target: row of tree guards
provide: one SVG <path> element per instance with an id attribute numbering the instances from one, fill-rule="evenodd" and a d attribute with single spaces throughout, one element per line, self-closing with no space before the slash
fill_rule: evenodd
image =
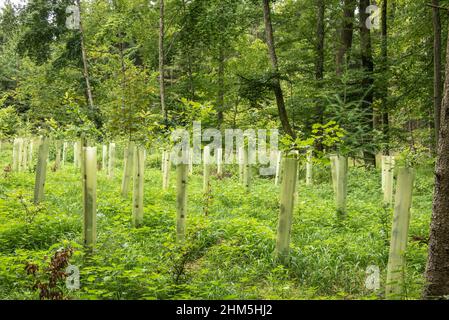
<path id="1" fill-rule="evenodd" d="M 387 209 L 393 205 L 394 175 L 397 170 L 397 182 L 387 274 L 386 294 L 388 299 L 402 296 L 405 259 L 404 255 L 407 245 L 413 185 L 415 174 L 412 168 L 395 168 L 394 156 L 382 156 L 381 162 L 383 201 Z M 114 177 L 116 144 L 102 145 L 101 162 L 97 162 L 97 148 L 93 146 L 86 146 L 85 138 L 73 143 L 74 156 L 73 165 L 81 170 L 82 177 L 84 228 L 84 244 L 92 249 L 96 241 L 97 172 L 99 168 L 104 169 L 110 179 Z M 299 153 L 295 152 L 286 155 L 278 151 L 272 155 L 276 160 L 274 184 L 280 184 L 280 207 L 275 254 L 279 261 L 288 263 L 292 221 L 295 204 L 299 165 Z M 132 223 L 134 227 L 142 227 L 144 212 L 144 173 L 146 153 L 145 149 L 136 146 L 134 142 L 129 142 L 124 150 L 124 165 L 121 189 L 122 196 L 128 196 L 132 178 L 133 183 L 132 214 Z M 36 139 L 15 138 L 13 144 L 12 170 L 18 172 L 27 170 L 33 164 L 33 147 L 38 145 L 38 154 L 35 173 L 34 203 L 40 203 L 43 198 L 47 167 L 49 160 L 50 139 L 46 137 Z M 177 240 L 181 242 L 185 240 L 186 228 L 188 178 L 193 172 L 193 152 L 189 151 L 187 164 L 180 164 L 176 166 Z M 347 213 L 348 171 L 348 158 L 340 155 L 330 155 L 332 181 L 338 218 L 343 220 Z M 205 146 L 203 154 L 203 191 L 205 195 L 211 192 L 210 183 L 212 164 L 216 164 L 216 170 L 218 177 L 223 174 L 222 148 L 215 151 L 216 162 L 211 160 L 209 147 Z M 249 191 L 252 177 L 252 167 L 248 162 L 247 148 L 240 148 L 237 152 L 239 163 L 239 181 Z M 163 151 L 161 165 L 163 190 L 168 190 L 170 173 L 172 163 L 169 151 Z M 55 141 L 55 170 L 65 163 L 69 142 Z M 313 155 L 310 151 L 306 156 L 306 185 L 310 187 L 313 183 Z"/>

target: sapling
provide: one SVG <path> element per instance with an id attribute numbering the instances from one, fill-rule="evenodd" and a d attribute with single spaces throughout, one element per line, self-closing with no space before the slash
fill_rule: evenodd
<path id="1" fill-rule="evenodd" d="M 222 148 L 218 148 L 217 150 L 216 148 L 217 157 L 216 155 L 217 165 L 217 174 L 220 178 L 223 174 L 223 150 Z"/>
<path id="2" fill-rule="evenodd" d="M 83 147 L 83 152 L 82 165 L 84 173 L 83 174 L 83 201 L 84 223 L 84 227 L 83 231 L 84 235 L 84 245 L 92 250 L 96 242 L 96 218 L 97 176 L 97 151 L 96 147 Z"/>
<path id="3" fill-rule="evenodd" d="M 187 208 L 187 175 L 188 169 L 186 164 L 180 163 L 177 167 L 177 241 L 185 241 L 185 231 Z"/>
<path id="4" fill-rule="evenodd" d="M 407 246 L 408 233 L 410 220 L 410 210 L 412 203 L 412 196 L 415 173 L 414 169 L 410 168 L 400 168 L 398 172 L 397 187 L 395 199 L 395 206 L 392 227 L 390 249 L 387 270 L 386 293 L 387 299 L 394 299 L 401 298 L 403 291 L 403 284 L 405 260 L 405 254 Z"/>
<path id="5" fill-rule="evenodd" d="M 19 139 L 17 138 L 15 138 L 13 142 L 12 159 L 12 171 L 19 171 L 18 153 L 19 152 L 18 147 L 19 149 Z"/>
<path id="6" fill-rule="evenodd" d="M 106 170 L 107 166 L 106 163 L 107 165 L 108 148 L 108 146 L 107 145 L 103 145 L 102 148 L 102 170 Z"/>
<path id="7" fill-rule="evenodd" d="M 394 157 L 392 156 L 384 156 L 383 159 L 383 166 L 382 170 L 383 176 L 383 181 L 384 203 L 386 206 L 390 206 L 393 202 L 393 196 L 394 174 Z"/>
<path id="8" fill-rule="evenodd" d="M 170 175 L 171 163 L 171 159 L 170 154 L 168 151 L 164 151 L 165 155 L 164 157 L 163 176 L 163 190 L 168 190 L 169 186 Z"/>
<path id="9" fill-rule="evenodd" d="M 339 155 L 331 155 L 331 165 L 333 186 L 335 195 L 337 214 L 340 218 L 346 216 L 346 201 L 347 197 L 348 167 L 348 160 L 346 157 Z"/>
<path id="10" fill-rule="evenodd" d="M 244 182 L 244 172 L 245 168 L 244 161 L 244 147 L 240 147 L 238 150 L 238 154 L 239 172 L 239 180 L 242 185 Z"/>
<path id="11" fill-rule="evenodd" d="M 61 143 L 60 141 L 56 141 L 55 144 L 55 150 L 56 154 L 55 158 L 55 162 L 54 166 L 55 170 L 58 170 L 60 168 L 61 164 Z"/>
<path id="12" fill-rule="evenodd" d="M 42 139 L 39 148 L 38 162 L 37 163 L 35 180 L 34 197 L 34 203 L 37 204 L 41 202 L 43 198 L 47 167 L 47 163 L 49 148 L 49 142 L 47 137 L 42 137 Z"/>
<path id="13" fill-rule="evenodd" d="M 132 219 L 134 227 L 140 227 L 143 223 L 143 219 L 144 187 L 144 151 L 140 148 L 135 148 L 134 161 L 133 189 L 133 219 Z"/>
<path id="14" fill-rule="evenodd" d="M 283 161 L 283 167 L 284 167 L 281 187 L 280 196 L 280 209 L 278 226 L 277 231 L 276 251 L 275 253 L 277 258 L 282 262 L 286 262 L 289 254 L 290 236 L 294 204 L 294 197 L 296 186 L 298 161 L 296 158 L 286 157 Z"/>
<path id="15" fill-rule="evenodd" d="M 23 149 L 23 139 L 21 138 L 18 139 L 17 154 L 17 171 L 22 171 L 22 167 Z"/>
<path id="16" fill-rule="evenodd" d="M 210 190 L 210 173 L 211 169 L 210 160 L 210 150 L 209 146 L 205 146 L 203 152 L 203 192 L 204 194 L 208 194 Z"/>
<path id="17" fill-rule="evenodd" d="M 278 185 L 281 177 L 280 178 L 281 173 L 282 159 L 282 152 L 280 151 L 277 152 L 276 165 L 275 181 L 275 185 Z"/>
<path id="18" fill-rule="evenodd" d="M 62 156 L 61 165 L 64 166 L 66 161 L 67 155 L 67 153 L 68 143 L 64 141 L 63 144 L 62 152 Z"/>
<path id="19" fill-rule="evenodd" d="M 242 149 L 243 157 L 243 165 L 244 169 L 243 176 L 243 184 L 248 191 L 251 186 L 251 173 L 252 175 L 251 169 L 251 165 L 249 164 L 248 157 L 248 150 L 245 148 Z"/>
<path id="20" fill-rule="evenodd" d="M 79 154 L 80 156 L 79 149 L 79 142 L 75 142 L 73 145 L 73 163 L 75 167 L 79 167 Z"/>
<path id="21" fill-rule="evenodd" d="M 108 177 L 113 179 L 114 175 L 115 155 L 116 144 L 114 143 L 110 143 L 109 146 L 108 165 Z"/>
<path id="22" fill-rule="evenodd" d="M 313 184 L 313 163 L 312 165 L 313 154 L 310 150 L 307 154 L 306 169 L 306 185 L 310 186 L 311 185 Z"/>
<path id="23" fill-rule="evenodd" d="M 125 158 L 126 160 L 124 164 L 124 169 L 122 181 L 121 192 L 122 196 L 124 197 L 128 196 L 130 179 L 133 171 L 133 163 L 134 163 L 133 159 L 135 146 L 134 142 L 130 141 L 126 150 Z"/>

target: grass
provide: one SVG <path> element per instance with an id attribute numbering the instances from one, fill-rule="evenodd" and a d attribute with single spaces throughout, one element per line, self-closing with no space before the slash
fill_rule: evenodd
<path id="1" fill-rule="evenodd" d="M 176 244 L 175 220 L 176 210 L 175 169 L 171 173 L 169 190 L 163 192 L 160 165 L 156 156 L 148 156 L 145 175 L 145 204 L 144 227 L 134 230 L 131 225 L 131 192 L 125 200 L 120 195 L 121 171 L 117 169 L 115 179 L 109 180 L 103 170 L 98 173 L 98 207 L 97 218 L 98 240 L 95 254 L 89 255 L 81 246 L 82 217 L 81 184 L 79 171 L 69 161 L 60 171 L 52 172 L 49 166 L 44 203 L 38 207 L 31 204 L 34 181 L 33 172 L 2 174 L 0 181 L 0 299 L 39 299 L 38 293 L 32 289 L 33 279 L 25 273 L 25 263 L 32 261 L 44 267 L 52 253 L 58 248 L 70 246 L 76 248 L 70 262 L 80 268 L 81 290 L 68 291 L 61 285 L 67 297 L 73 299 L 378 299 L 383 297 L 383 290 L 372 292 L 365 288 L 366 268 L 372 264 L 380 267 L 383 289 L 388 257 L 392 210 L 383 208 L 379 172 L 374 170 L 370 172 L 360 168 L 350 168 L 347 218 L 341 223 L 336 218 L 329 168 L 315 167 L 315 186 L 308 187 L 300 180 L 292 230 L 290 262 L 286 265 L 277 264 L 273 256 L 279 207 L 278 202 L 279 187 L 275 186 L 272 179 L 256 178 L 249 193 L 239 184 L 237 167 L 226 167 L 234 176 L 222 179 L 212 178 L 212 197 L 207 203 L 209 215 L 205 216 L 202 209 L 206 202 L 202 192 L 201 166 L 196 166 L 194 175 L 189 178 L 188 193 L 187 239 L 185 245 Z M 426 240 L 430 221 L 433 183 L 431 168 L 420 168 L 415 183 L 405 281 L 406 299 L 420 298 L 427 252 Z M 0 156 L 2 168 L 9 163 L 12 151 L 3 147 Z M 120 159 L 117 168 L 122 168 Z"/>

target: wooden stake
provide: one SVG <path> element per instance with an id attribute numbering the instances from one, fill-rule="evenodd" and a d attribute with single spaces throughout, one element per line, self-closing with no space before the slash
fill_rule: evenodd
<path id="1" fill-rule="evenodd" d="M 181 242 L 185 240 L 185 236 L 187 208 L 187 165 L 182 163 L 177 166 L 177 241 Z"/>
<path id="2" fill-rule="evenodd" d="M 387 271 L 386 294 L 386 299 L 397 299 L 402 297 L 404 286 L 404 274 L 403 269 L 405 265 L 405 259 L 404 255 L 406 250 L 410 218 L 410 210 L 412 203 L 412 195 L 415 172 L 412 168 L 400 168 L 398 172 L 397 187 L 395 201 L 395 207 L 392 227 L 390 249 Z"/>
<path id="3" fill-rule="evenodd" d="M 277 233 L 276 250 L 275 254 L 280 261 L 286 262 L 289 254 L 289 249 L 291 228 L 294 205 L 294 195 L 296 187 L 297 175 L 298 159 L 286 157 L 283 162 L 283 168 L 284 166 L 280 197 L 280 209 Z"/>
<path id="4" fill-rule="evenodd" d="M 36 170 L 35 182 L 34 195 L 34 203 L 37 204 L 41 202 L 43 198 L 44 194 L 44 189 L 46 177 L 47 163 L 49 148 L 49 142 L 47 137 L 42 137 L 42 141 L 39 147 L 39 152 L 37 165 Z"/>
<path id="5" fill-rule="evenodd" d="M 143 218 L 144 210 L 143 211 L 144 199 L 144 151 L 140 148 L 135 148 L 134 161 L 133 194 L 133 226 L 138 227 L 142 226 L 143 222 Z"/>
<path id="6" fill-rule="evenodd" d="M 83 181 L 83 197 L 84 227 L 83 231 L 84 235 L 84 245 L 92 250 L 96 242 L 96 202 L 97 190 L 96 192 L 97 184 L 97 151 L 96 147 L 83 147 L 83 152 L 82 167 L 84 168 Z"/>

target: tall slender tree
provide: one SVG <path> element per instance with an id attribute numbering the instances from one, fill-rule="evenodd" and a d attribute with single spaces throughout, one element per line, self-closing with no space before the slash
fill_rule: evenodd
<path id="1" fill-rule="evenodd" d="M 160 95 L 161 111 L 164 118 L 165 123 L 167 123 L 168 117 L 166 105 L 165 84 L 165 58 L 164 54 L 165 54 L 164 48 L 165 26 L 165 11 L 164 0 L 160 0 L 159 5 L 160 12 L 159 17 L 159 75 Z"/>
<path id="2" fill-rule="evenodd" d="M 292 128 L 289 121 L 288 116 L 285 105 L 284 96 L 283 91 L 281 86 L 279 69 L 275 46 L 271 16 L 270 0 L 263 0 L 263 5 L 264 19 L 266 40 L 268 48 L 271 63 L 274 74 L 273 77 L 273 81 L 272 85 L 276 100 L 279 116 L 284 132 L 293 138 L 296 138 L 296 134 Z"/>
<path id="3" fill-rule="evenodd" d="M 362 84 L 364 95 L 362 102 L 362 108 L 366 118 L 365 125 L 368 131 L 367 137 L 371 138 L 374 127 L 373 96 L 373 91 L 374 77 L 373 79 L 374 65 L 372 51 L 371 35 L 366 23 L 369 16 L 366 10 L 370 4 L 370 0 L 359 0 L 360 28 L 361 54 L 363 73 Z M 373 152 L 365 149 L 364 154 L 365 163 L 368 165 L 375 166 L 375 156 Z M 368 144 L 373 141 L 367 141 Z"/>
<path id="4" fill-rule="evenodd" d="M 388 84 L 389 80 L 388 73 L 389 68 L 388 63 L 388 20 L 388 0 L 383 0 L 382 4 L 381 15 L 381 66 L 380 71 L 382 76 L 382 80 L 380 86 L 379 94 L 381 101 L 382 123 L 382 130 L 384 138 L 384 154 L 389 156 L 390 150 L 389 146 L 390 140 L 389 125 L 389 117 L 388 94 Z"/>

